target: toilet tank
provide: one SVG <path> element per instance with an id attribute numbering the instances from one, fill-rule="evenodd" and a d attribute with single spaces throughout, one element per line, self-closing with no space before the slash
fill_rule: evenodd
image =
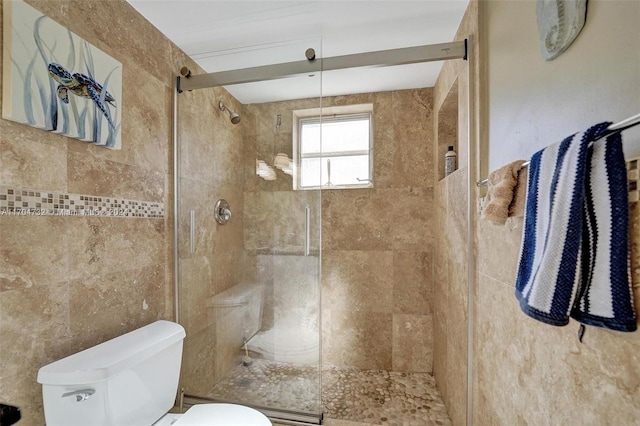
<path id="1" fill-rule="evenodd" d="M 212 299 L 212 305 L 214 309 L 232 309 L 237 310 L 240 316 L 242 338 L 248 340 L 260 330 L 262 325 L 262 315 L 264 291 L 264 287 L 262 284 L 242 283 L 231 287 L 216 295 Z"/>
<path id="2" fill-rule="evenodd" d="M 173 407 L 178 386 L 183 340 L 186 333 L 181 325 L 167 321 L 158 321 L 146 326 L 42 367 L 38 373 L 37 380 L 42 386 L 45 419 L 48 426 L 65 425 L 91 426 L 96 425 L 151 425 L 165 414 Z"/>

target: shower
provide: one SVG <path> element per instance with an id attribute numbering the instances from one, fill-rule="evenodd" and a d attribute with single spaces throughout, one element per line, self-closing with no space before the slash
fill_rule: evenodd
<path id="1" fill-rule="evenodd" d="M 238 114 L 232 111 L 221 101 L 220 100 L 218 106 L 221 111 L 225 111 L 226 110 L 228 112 L 230 116 L 230 120 L 232 124 L 238 124 L 241 120 L 241 116 Z"/>
<path id="2" fill-rule="evenodd" d="M 351 342 L 342 337 L 367 326 L 369 312 L 353 314 L 348 301 L 322 316 L 322 232 L 342 232 L 338 225 L 323 224 L 323 205 L 329 204 L 321 188 L 298 190 L 293 183 L 296 176 L 295 154 L 302 119 L 326 116 L 344 98 L 322 97 L 322 72 L 349 68 L 463 58 L 467 54 L 465 41 L 329 58 L 305 58 L 301 61 L 195 75 L 184 69 L 176 79 L 174 95 L 174 204 L 177 213 L 174 218 L 175 313 L 187 331 L 181 399 L 187 405 L 212 402 L 238 403 L 256 408 L 284 424 L 322 424 L 323 413 L 353 419 L 380 413 L 362 410 L 385 407 L 357 405 L 358 409 L 348 410 L 355 395 L 350 393 L 351 383 L 380 384 L 392 378 L 375 375 L 370 368 L 386 367 L 391 360 L 391 341 L 366 363 L 356 363 L 348 349 L 359 348 L 363 341 Z M 232 86 L 280 79 L 300 86 L 301 98 L 254 103 L 232 98 Z M 227 198 L 238 211 L 238 220 L 222 227 L 210 218 L 208 199 Z M 237 111 L 241 109 L 243 126 L 220 126 L 219 120 L 194 118 L 194 110 L 210 117 L 216 107 L 236 125 L 242 120 Z M 329 302 L 342 291 L 351 297 L 360 293 L 360 278 L 344 282 L 345 286 L 327 294 Z M 272 165 L 274 179 L 266 179 L 256 172 L 256 160 Z M 341 265 L 342 256 L 329 252 L 325 270 Z M 350 248 L 338 247 L 347 254 L 346 264 L 357 263 L 360 255 L 352 255 Z M 384 331 L 391 337 L 392 321 L 385 321 Z M 421 315 L 418 321 L 426 331 L 428 325 Z M 428 411 L 413 413 L 415 420 Z M 283 157 L 288 167 L 279 167 Z M 383 285 L 393 284 L 388 276 Z M 354 314 L 360 322 L 352 325 Z M 358 276 L 369 273 L 358 269 Z M 384 95 L 370 94 L 381 100 Z M 223 103 L 226 98 L 233 110 Z M 309 159 L 312 168 L 316 158 Z M 419 361 L 427 365 L 429 358 Z"/>

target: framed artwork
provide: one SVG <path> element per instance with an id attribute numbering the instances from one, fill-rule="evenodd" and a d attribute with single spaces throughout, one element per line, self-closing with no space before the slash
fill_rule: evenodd
<path id="1" fill-rule="evenodd" d="M 112 149 L 121 149 L 122 64 L 21 0 L 3 0 L 4 32 L 3 55 L 3 91 L 2 118 L 50 131 Z"/>

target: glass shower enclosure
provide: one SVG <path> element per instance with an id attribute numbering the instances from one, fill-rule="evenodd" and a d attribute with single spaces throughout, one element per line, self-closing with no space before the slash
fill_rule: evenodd
<path id="1" fill-rule="evenodd" d="M 198 76 L 179 77 L 174 100 L 175 234 L 176 320 L 186 328 L 181 379 L 182 401 L 185 405 L 214 401 L 236 403 L 260 409 L 273 419 L 285 419 L 311 423 L 321 423 L 320 313 L 321 189 L 293 190 L 299 168 L 294 159 L 294 143 L 298 133 L 293 112 L 301 109 L 321 111 L 321 72 L 284 78 L 280 84 L 300 86 L 300 100 L 247 101 L 227 84 L 228 90 L 219 85 L 181 90 L 180 85 Z"/>

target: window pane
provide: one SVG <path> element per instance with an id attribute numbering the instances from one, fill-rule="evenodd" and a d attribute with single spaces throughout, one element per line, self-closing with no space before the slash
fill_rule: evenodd
<path id="1" fill-rule="evenodd" d="M 334 120 L 328 119 L 323 120 L 321 124 L 317 122 L 303 122 L 301 128 L 301 154 L 318 154 L 324 152 L 368 151 L 370 142 L 369 133 L 369 117 L 361 117 L 359 118 Z M 319 132 L 322 125 L 322 134 Z"/>
<path id="2" fill-rule="evenodd" d="M 327 121 L 323 122 L 322 131 L 322 152 L 328 152 L 361 151 L 369 151 L 369 118 L 361 118 L 351 120 Z"/>
<path id="3" fill-rule="evenodd" d="M 369 179 L 369 155 L 356 155 L 352 156 L 332 157 L 305 159 L 302 160 L 301 174 L 301 186 L 306 187 L 313 186 L 318 187 L 322 181 L 322 186 L 326 187 L 329 179 L 328 166 L 328 160 L 330 160 L 331 180 L 331 184 L 336 186 L 347 185 L 366 185 L 370 182 L 361 182 L 356 179 Z"/>
<path id="4" fill-rule="evenodd" d="M 321 158 L 311 158 L 309 159 L 303 159 L 300 170 L 300 183 L 301 187 L 315 187 L 320 186 L 320 170 Z"/>
<path id="5" fill-rule="evenodd" d="M 321 142 L 320 133 L 320 123 L 303 123 L 301 127 L 300 141 L 301 153 L 303 154 L 316 153 L 320 153 L 321 147 L 320 140 Z"/>

